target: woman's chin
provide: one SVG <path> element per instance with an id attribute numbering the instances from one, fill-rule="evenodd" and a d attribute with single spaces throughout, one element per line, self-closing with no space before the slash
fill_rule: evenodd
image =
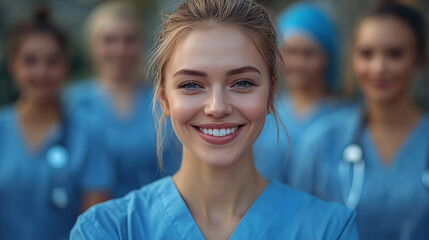
<path id="1" fill-rule="evenodd" d="M 227 168 L 233 165 L 239 161 L 239 158 L 235 155 L 237 154 L 225 153 L 219 153 L 219 151 L 215 151 L 214 153 L 209 154 L 205 153 L 203 156 L 199 156 L 198 159 L 199 159 L 207 165 L 214 168 Z"/>

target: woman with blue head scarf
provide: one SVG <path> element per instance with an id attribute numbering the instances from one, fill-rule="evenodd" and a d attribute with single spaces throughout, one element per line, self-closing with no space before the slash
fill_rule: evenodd
<path id="1" fill-rule="evenodd" d="M 337 89 L 338 59 L 338 36 L 337 31 L 332 21 L 325 12 L 323 7 L 319 4 L 314 2 L 303 2 L 295 4 L 281 12 L 278 18 L 278 25 L 281 37 L 279 41 L 279 46 L 284 62 L 283 68 L 284 90 L 279 94 L 276 104 L 279 118 L 287 130 L 288 135 L 280 128 L 279 135 L 276 139 L 278 125 L 272 116 L 268 116 L 263 132 L 254 146 L 255 161 L 258 168 L 266 178 L 288 181 L 285 169 L 292 170 L 294 149 L 302 131 L 322 116 L 341 107 L 338 101 L 326 97 Z M 271 154 L 269 160 L 264 153 L 268 150 Z M 289 151 L 291 154 L 286 167 L 285 165 Z M 290 150 L 287 146 L 290 141 Z"/>

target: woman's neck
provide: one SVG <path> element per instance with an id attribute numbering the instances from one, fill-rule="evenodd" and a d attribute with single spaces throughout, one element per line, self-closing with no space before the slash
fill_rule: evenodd
<path id="1" fill-rule="evenodd" d="M 61 117 L 60 108 L 56 99 L 39 101 L 31 99 L 27 99 L 21 96 L 17 103 L 17 115 L 27 146 L 29 150 L 33 152 L 37 150 L 41 146 L 47 135 L 52 126 L 59 122 Z"/>
<path id="2" fill-rule="evenodd" d="M 133 98 L 138 87 L 138 82 L 135 78 L 131 77 L 117 79 L 111 76 L 100 75 L 99 77 L 101 86 L 112 96 L 115 106 L 116 112 L 122 117 L 126 117 L 130 115 L 133 107 Z"/>
<path id="3" fill-rule="evenodd" d="M 320 86 L 316 86 L 312 87 L 295 89 L 290 89 L 288 93 L 292 101 L 294 111 L 295 110 L 296 115 L 305 115 L 312 110 L 317 103 L 319 101 L 326 95 L 326 91 L 324 87 Z"/>
<path id="4" fill-rule="evenodd" d="M 367 104 L 368 123 L 371 127 L 396 128 L 403 128 L 413 124 L 420 118 L 421 112 L 418 108 L 413 102 L 409 96 L 399 98 L 395 101 L 387 102 L 374 102 L 368 101 Z"/>
<path id="5" fill-rule="evenodd" d="M 113 76 L 106 74 L 104 74 L 100 73 L 98 77 L 102 86 L 109 92 L 115 95 L 118 95 L 129 94 L 135 91 L 135 89 L 138 84 L 137 77 L 136 79 L 133 75 L 127 76 Z"/>
<path id="6" fill-rule="evenodd" d="M 268 182 L 260 176 L 253 163 L 252 153 L 229 167 L 212 167 L 197 159 L 188 151 L 184 149 L 181 169 L 172 177 L 175 183 L 190 211 L 206 238 L 210 238 L 210 231 L 218 228 L 219 231 L 224 231 L 222 225 L 226 224 L 231 227 L 229 235 L 245 213 L 263 190 Z"/>
<path id="7" fill-rule="evenodd" d="M 399 98 L 392 102 L 367 102 L 367 107 L 368 127 L 377 152 L 383 164 L 390 164 L 399 150 L 405 140 L 409 135 L 419 121 L 421 116 L 421 112 L 408 96 L 407 97 Z"/>
<path id="8" fill-rule="evenodd" d="M 30 122 L 35 124 L 42 123 L 57 121 L 61 117 L 60 108 L 57 100 L 55 99 L 40 100 L 40 101 L 36 100 L 28 99 L 24 97 L 20 97 L 17 102 L 17 108 L 18 114 L 22 122 Z"/>

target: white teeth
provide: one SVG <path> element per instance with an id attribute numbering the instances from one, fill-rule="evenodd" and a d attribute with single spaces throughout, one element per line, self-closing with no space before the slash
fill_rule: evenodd
<path id="1" fill-rule="evenodd" d="M 226 135 L 226 130 L 224 129 L 220 129 L 219 135 L 221 136 L 221 137 Z"/>
<path id="2" fill-rule="evenodd" d="M 238 128 L 239 127 L 233 127 L 235 128 L 219 129 L 212 129 L 198 128 L 199 130 L 205 134 L 217 137 L 221 137 L 226 136 L 235 132 Z"/>
<path id="3" fill-rule="evenodd" d="M 219 135 L 219 129 L 214 129 L 213 132 L 213 136 L 214 136 L 218 137 Z"/>

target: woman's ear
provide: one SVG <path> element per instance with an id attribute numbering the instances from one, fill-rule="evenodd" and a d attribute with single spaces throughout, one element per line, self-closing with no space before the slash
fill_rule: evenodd
<path id="1" fill-rule="evenodd" d="M 161 107 L 164 115 L 166 116 L 170 116 L 170 113 L 168 101 L 166 97 L 165 90 L 161 90 L 159 96 Z"/>

